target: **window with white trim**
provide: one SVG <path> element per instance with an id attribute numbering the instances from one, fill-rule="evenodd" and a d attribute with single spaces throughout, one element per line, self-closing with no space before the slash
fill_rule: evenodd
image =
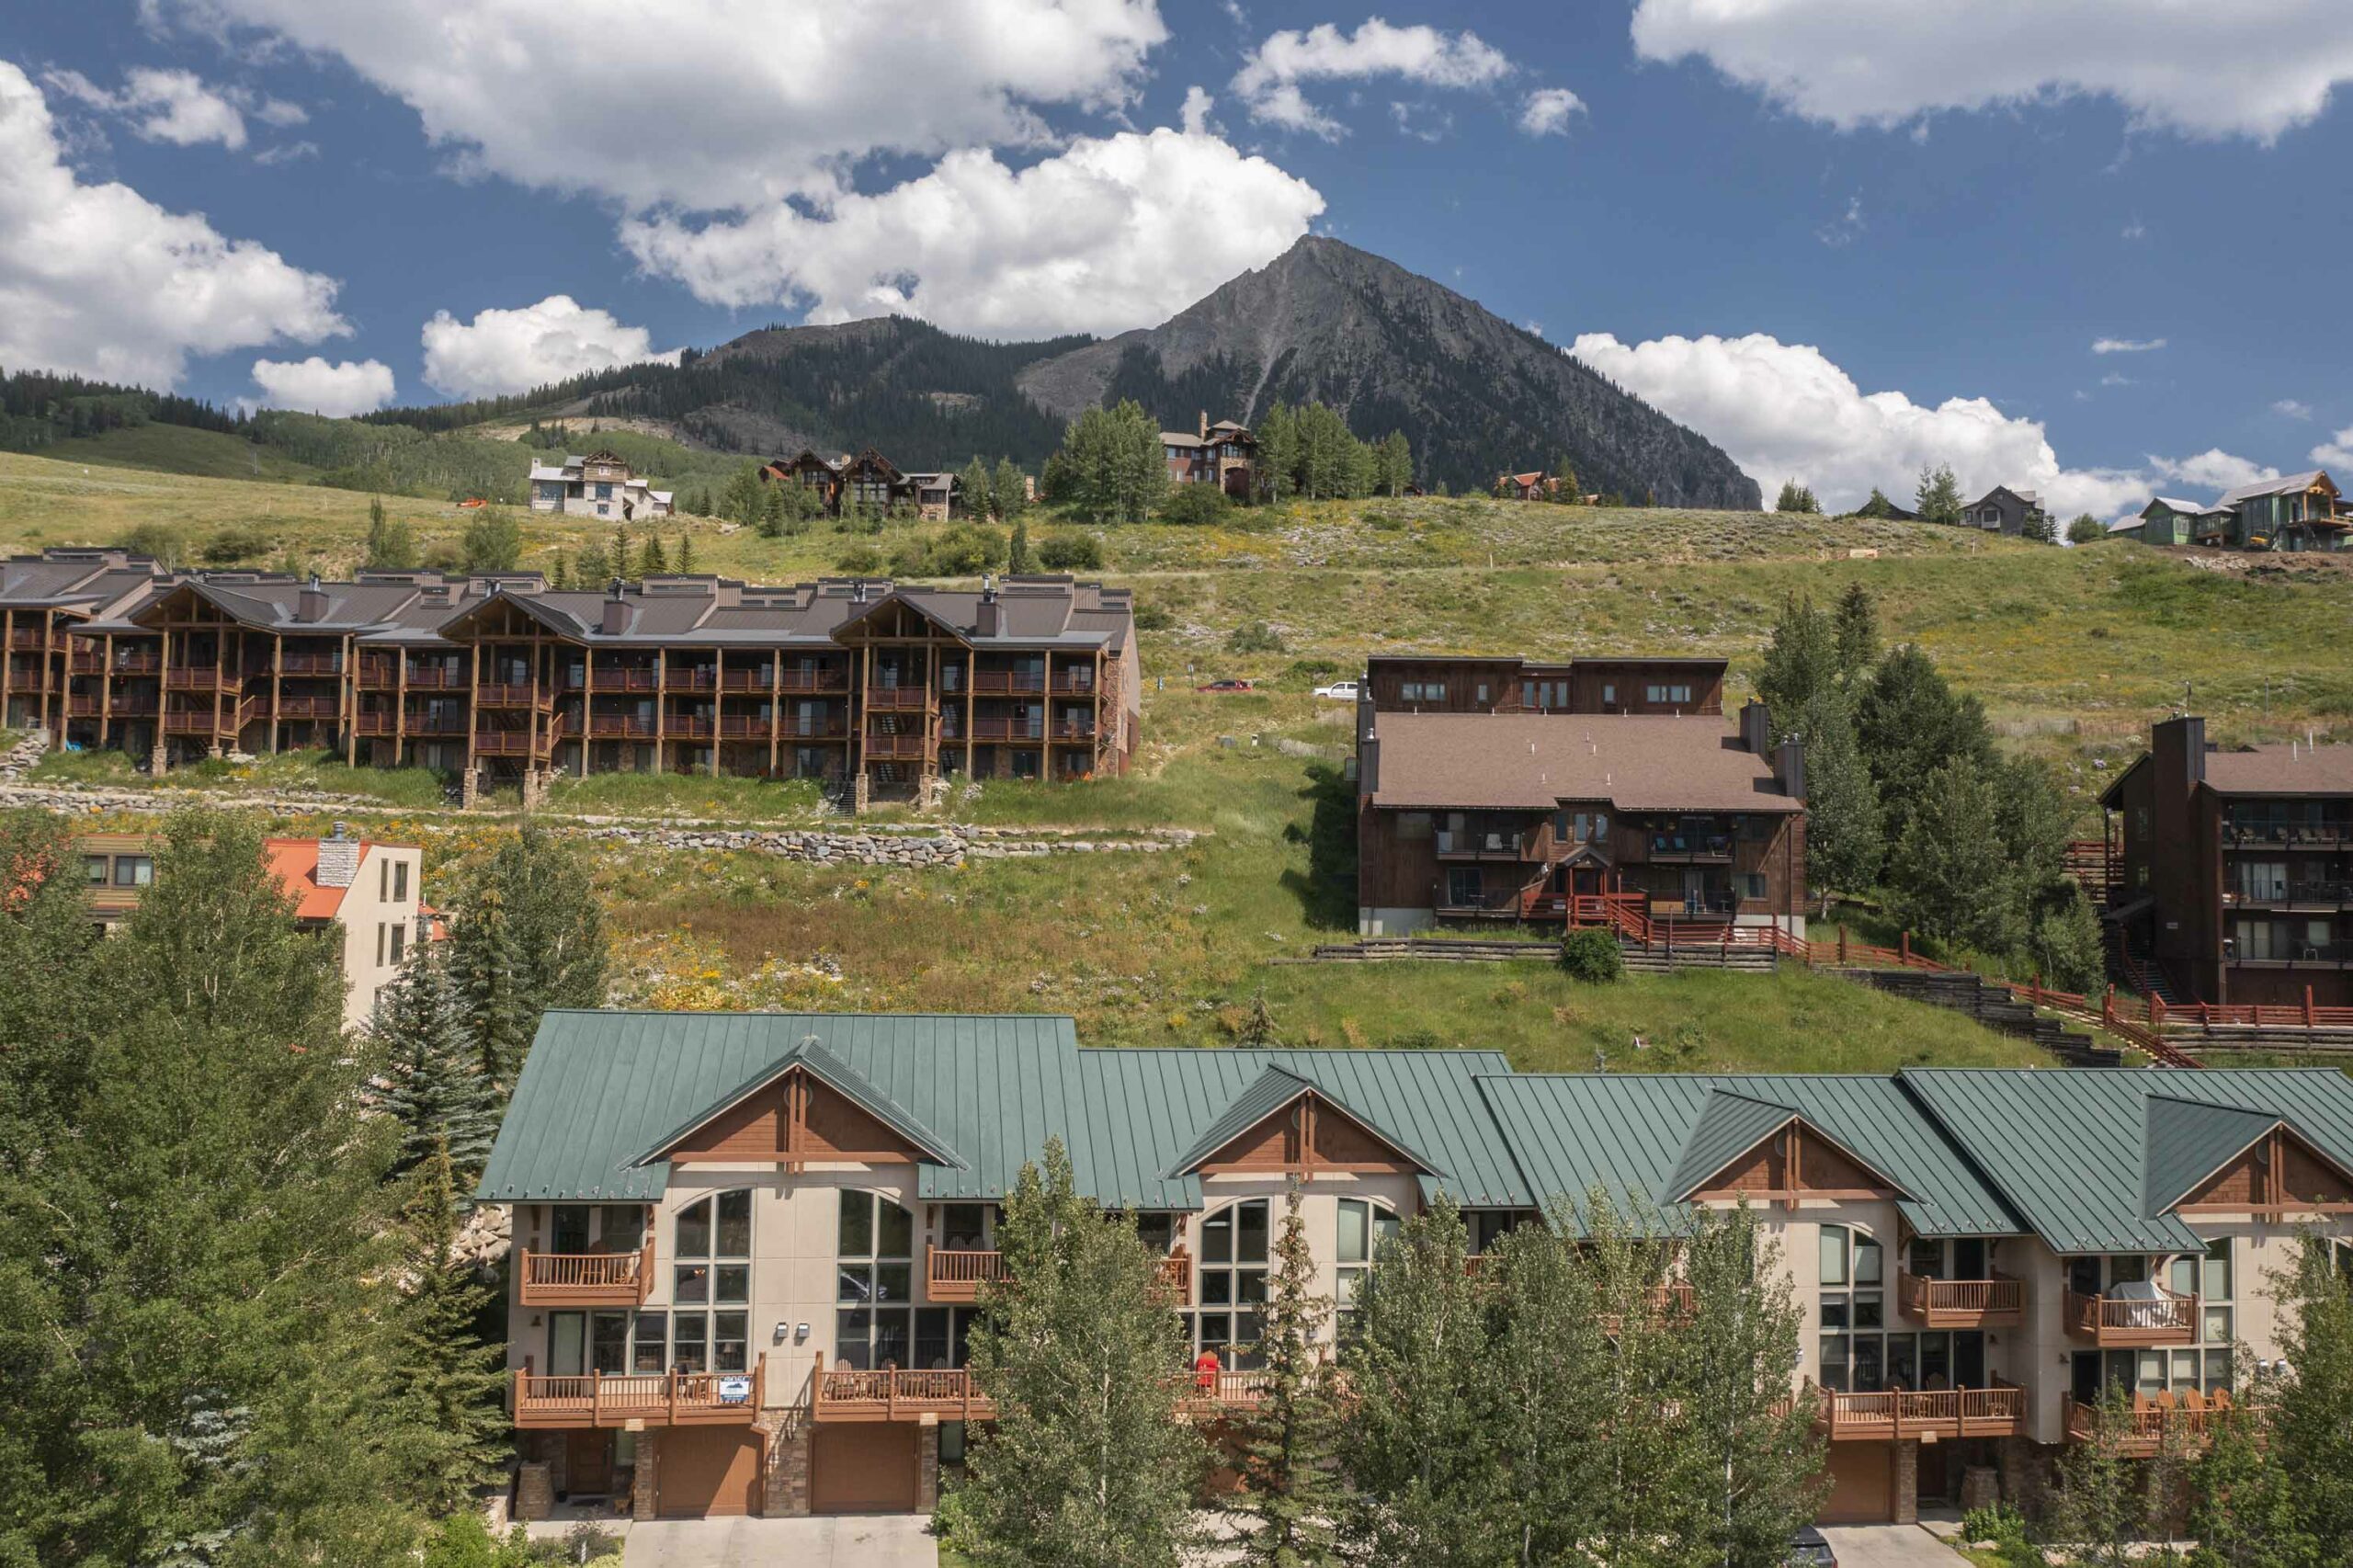
<path id="1" fill-rule="evenodd" d="M 674 1217 L 671 1344 L 671 1366 L 679 1371 L 748 1371 L 748 1304 L 750 1297 L 752 1193 L 748 1188 L 711 1194 L 679 1210 Z"/>
<path id="2" fill-rule="evenodd" d="M 1341 1199 L 1337 1204 L 1336 1263 L 1335 1298 L 1336 1314 L 1343 1324 L 1352 1320 L 1359 1288 L 1380 1254 L 1381 1247 L 1396 1235 L 1401 1222 L 1393 1210 L 1384 1203 L 1370 1199 Z"/>
<path id="3" fill-rule="evenodd" d="M 846 1188 L 839 1197 L 835 1357 L 858 1370 L 911 1367 L 911 1309 L 913 1291 L 914 1221 L 909 1211 L 878 1194 Z"/>
<path id="4" fill-rule="evenodd" d="M 1196 1268 L 1198 1307 L 1189 1323 L 1195 1351 L 1213 1350 L 1226 1369 L 1256 1364 L 1246 1356 L 1260 1335 L 1259 1314 L 1266 1300 L 1271 1219 L 1271 1200 L 1260 1198 L 1237 1201 L 1211 1212 L 1201 1221 L 1201 1246 Z"/>

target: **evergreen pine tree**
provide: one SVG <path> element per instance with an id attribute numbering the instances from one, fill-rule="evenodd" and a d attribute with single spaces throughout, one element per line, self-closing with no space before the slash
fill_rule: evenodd
<path id="1" fill-rule="evenodd" d="M 1924 466 L 1915 492 L 1915 511 L 1923 521 L 1949 526 L 1960 524 L 1964 505 L 1954 472 L 1949 465 L 1939 465 L 1933 470 Z"/>
<path id="2" fill-rule="evenodd" d="M 670 570 L 665 549 L 658 534 L 649 532 L 642 545 L 639 560 L 639 576 L 642 578 L 667 574 Z"/>
<path id="3" fill-rule="evenodd" d="M 477 1330 L 490 1294 L 455 1253 L 460 1210 L 449 1151 L 437 1142 L 413 1172 L 400 1221 L 409 1286 L 396 1313 L 393 1402 L 412 1450 L 401 1456 L 418 1490 L 413 1495 L 435 1515 L 470 1506 L 475 1488 L 495 1478 L 507 1450 L 502 1347 L 483 1342 Z"/>
<path id="4" fill-rule="evenodd" d="M 1858 581 L 1842 591 L 1834 611 L 1836 660 L 1841 680 L 1850 685 L 1866 676 L 1880 656 L 1880 635 L 1875 602 L 1870 592 Z"/>
<path id="5" fill-rule="evenodd" d="M 1995 757 L 1991 733 L 1976 699 L 1954 693 L 1925 653 L 1908 643 L 1895 648 L 1875 665 L 1855 708 L 1858 740 L 1870 767 L 1887 821 L 1884 837 L 1891 846 L 1900 840 L 1930 775 L 1949 761 L 1962 759 L 1989 766 Z"/>
<path id="6" fill-rule="evenodd" d="M 1831 620 L 1814 607 L 1809 596 L 1792 596 L 1785 603 L 1769 642 L 1756 682 L 1757 696 L 1768 707 L 1775 741 L 1796 732 L 1803 710 L 1817 693 L 1832 690 L 1839 669 Z"/>
<path id="7" fill-rule="evenodd" d="M 464 994 L 480 1074 L 503 1088 L 512 1088 L 536 1028 L 536 1016 L 525 997 L 524 951 L 507 917 L 504 891 L 494 881 L 480 888 L 460 913 L 454 930 L 452 961 Z"/>
<path id="8" fill-rule="evenodd" d="M 1243 1562 L 1270 1568 L 1326 1568 L 1338 1562 L 1336 1528 L 1342 1494 L 1334 1470 L 1340 1417 L 1334 1372 L 1321 1340 L 1335 1306 L 1331 1298 L 1315 1293 L 1316 1267 L 1302 1214 L 1300 1188 L 1294 1183 L 1288 1194 L 1253 1353 L 1262 1371 L 1257 1400 L 1233 1425 L 1240 1485 L 1231 1506 L 1255 1526 L 1243 1541 Z"/>
<path id="9" fill-rule="evenodd" d="M 567 591 L 571 585 L 571 577 L 567 553 L 560 549 L 556 552 L 550 577 L 550 586 L 556 591 Z"/>
<path id="10" fill-rule="evenodd" d="M 676 573 L 683 574 L 692 574 L 696 569 L 691 535 L 682 531 L 678 537 L 675 556 Z"/>
<path id="11" fill-rule="evenodd" d="M 1280 1045 L 1273 1013 L 1262 987 L 1254 993 L 1253 1000 L 1236 1032 L 1236 1044 L 1246 1048 L 1272 1048 Z"/>
<path id="12" fill-rule="evenodd" d="M 1806 883 L 1818 898 L 1825 919 L 1834 892 L 1863 892 L 1874 886 L 1884 855 L 1881 811 L 1875 786 L 1857 742 L 1847 697 L 1833 688 L 1816 692 L 1798 717 L 1797 731 L 1805 744 L 1806 822 Z"/>
<path id="13" fill-rule="evenodd" d="M 1856 512 L 1856 517 L 1877 519 L 1886 519 L 1891 517 L 1895 510 L 1893 505 L 1880 488 L 1874 486 L 1868 499 Z"/>
<path id="14" fill-rule="evenodd" d="M 958 476 L 958 497 L 963 516 L 976 522 L 986 521 L 1001 516 L 1002 512 L 995 500 L 992 470 L 980 456 L 974 455 Z"/>
<path id="15" fill-rule="evenodd" d="M 610 551 L 610 571 L 615 575 L 626 578 L 631 574 L 637 559 L 632 552 L 632 541 L 625 521 L 617 520 L 614 526 Z"/>
<path id="16" fill-rule="evenodd" d="M 600 906 L 588 869 L 574 849 L 534 821 L 527 820 L 516 836 L 506 840 L 475 870 L 460 892 L 452 938 L 451 966 L 465 994 L 484 1071 L 501 1085 L 511 1085 L 542 1011 L 551 1007 L 593 1007 L 603 1004 L 609 950 Z"/>
<path id="17" fill-rule="evenodd" d="M 1031 548 L 1025 520 L 1016 519 L 1009 542 L 1006 567 L 1008 574 L 1017 574 L 1028 573 L 1033 569 Z"/>
<path id="18" fill-rule="evenodd" d="M 1465 1265 L 1467 1238 L 1459 1210 L 1441 1194 L 1435 1205 L 1406 1221 L 1358 1290 L 1352 1332 L 1340 1349 L 1357 1406 L 1339 1444 L 1342 1468 L 1354 1484 L 1341 1516 L 1343 1542 L 1358 1560 L 1429 1568 L 1483 1568 L 1496 1562 L 1496 1519 L 1508 1515 L 1507 1471 L 1495 1461 L 1496 1422 L 1484 1311 Z"/>
<path id="19" fill-rule="evenodd" d="M 438 1149 L 452 1168 L 456 1180 L 470 1186 L 486 1161 L 500 1119 L 497 1093 L 483 1066 L 483 1054 L 470 1024 L 466 997 L 451 973 L 444 942 L 426 944 L 381 991 L 369 1029 L 383 1057 L 379 1104 L 404 1130 L 395 1175 L 411 1171 Z"/>
<path id="20" fill-rule="evenodd" d="M 1976 762 L 1956 758 L 1931 774 L 1890 861 L 1886 874 L 1891 909 L 1908 928 L 1941 941 L 1958 943 L 1988 954 L 2005 954 L 2023 937 L 2015 873 L 1998 831 L 1995 790 Z"/>
<path id="21" fill-rule="evenodd" d="M 1059 1140 L 1048 1140 L 1041 1165 L 1025 1165 L 1006 1200 L 996 1235 L 1008 1278 L 983 1287 L 982 1311 L 969 1339 L 970 1369 L 978 1388 L 996 1403 L 998 1419 L 970 1435 L 967 1476 L 949 1527 L 951 1544 L 978 1568 L 1177 1568 L 1191 1540 L 1190 1507 L 1209 1458 L 1202 1438 L 1176 1412 L 1184 1335 L 1159 1280 L 1159 1265 L 1128 1222 L 1103 1215 L 1076 1193 L 1068 1155 Z"/>

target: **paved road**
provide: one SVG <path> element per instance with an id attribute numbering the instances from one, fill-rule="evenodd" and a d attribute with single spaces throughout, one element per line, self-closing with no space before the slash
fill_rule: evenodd
<path id="1" fill-rule="evenodd" d="M 625 1568 L 938 1568 L 938 1551 L 922 1515 L 792 1518 L 753 1518 L 642 1521 L 631 1525 L 625 1540 Z"/>
<path id="2" fill-rule="evenodd" d="M 1927 1530 L 1915 1526 L 1822 1526 L 1822 1532 L 1833 1547 L 1841 1568 L 1965 1568 L 1966 1560 Z"/>

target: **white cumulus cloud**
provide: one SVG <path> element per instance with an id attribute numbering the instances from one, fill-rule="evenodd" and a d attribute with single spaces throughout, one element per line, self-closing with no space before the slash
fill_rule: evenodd
<path id="1" fill-rule="evenodd" d="M 169 212 L 122 183 L 85 184 L 66 164 L 44 95 L 19 67 L 0 60 L 0 365 L 48 368 L 167 387 L 178 381 L 188 356 L 258 347 L 284 338 L 306 343 L 350 331 L 333 308 L 335 280 L 292 266 L 266 245 L 222 236 L 199 215 Z"/>
<path id="2" fill-rule="evenodd" d="M 2266 142 L 2320 116 L 2336 85 L 2353 80 L 2353 8 L 2339 0 L 2243 0 L 2222 5 L 2185 4 L 2178 0 L 1640 0 L 1632 19 L 1632 40 L 1641 58 L 1664 62 L 1696 57 L 1798 114 L 1844 129 L 1900 124 L 1938 110 L 1967 110 L 2088 94 L 2120 103 L 2134 124 L 2202 137 L 2243 136 Z"/>
<path id="3" fill-rule="evenodd" d="M 1827 506 L 1845 507 L 1860 504 L 1875 485 L 1905 505 L 1921 469 L 1949 462 L 1970 497 L 1999 483 L 2038 491 L 2060 517 L 2086 512 L 2109 519 L 2139 509 L 2160 477 L 2216 486 L 2260 476 L 2263 471 L 2218 450 L 2177 461 L 2150 458 L 2145 467 L 2073 469 L 2063 466 L 2040 421 L 2006 415 L 1987 398 L 1952 398 L 1934 406 L 1916 403 L 1902 392 L 1864 392 L 1846 371 L 1813 346 L 1783 343 L 1769 335 L 1667 337 L 1628 345 L 1608 333 L 1580 335 L 1569 351 L 1592 368 L 1718 443 L 1768 493 L 1792 476 L 1810 485 Z"/>
<path id="4" fill-rule="evenodd" d="M 2316 464 L 2340 468 L 2353 468 L 2353 425 L 2335 432 L 2331 439 L 2313 447 L 2309 453 L 2310 460 Z"/>
<path id="5" fill-rule="evenodd" d="M 479 398 L 512 393 L 591 371 L 640 362 L 677 363 L 681 350 L 654 351 L 648 329 L 624 324 L 605 310 L 583 307 L 568 295 L 555 294 L 518 310 L 483 309 L 469 324 L 441 310 L 423 326 L 424 373 L 426 382 L 453 398 Z"/>
<path id="6" fill-rule="evenodd" d="M 2279 477 L 2278 469 L 2225 452 L 2217 448 L 2184 459 L 2148 458 L 2149 466 L 2161 478 L 2187 485 L 2208 488 L 2219 493 L 2259 481 Z"/>
<path id="7" fill-rule="evenodd" d="M 1287 30 L 1272 33 L 1246 59 L 1232 84 L 1255 119 L 1333 139 L 1345 133 L 1345 128 L 1307 99 L 1303 83 L 1389 76 L 1439 88 L 1464 88 L 1493 84 L 1513 69 L 1506 55 L 1468 30 L 1450 34 L 1425 25 L 1396 27 L 1376 17 L 1364 22 L 1351 35 L 1328 23 L 1303 31 Z"/>
<path id="8" fill-rule="evenodd" d="M 120 90 L 106 90 L 77 71 L 63 70 L 47 73 L 43 78 L 51 88 L 82 104 L 126 119 L 141 138 L 187 147 L 213 142 L 232 150 L 243 149 L 248 140 L 243 112 L 225 92 L 210 85 L 190 71 L 139 68 L 128 72 Z"/>
<path id="9" fill-rule="evenodd" d="M 2291 398 L 2283 398 L 2274 402 L 2271 405 L 2272 410 L 2284 417 L 2301 421 L 2310 421 L 2313 416 L 2313 411 L 2309 403 Z"/>
<path id="10" fill-rule="evenodd" d="M 627 222 L 621 238 L 648 271 L 681 281 L 699 299 L 722 305 L 806 304 L 812 322 L 835 322 L 885 313 L 915 314 L 952 331 L 1003 339 L 1072 332 L 1110 333 L 1160 321 L 1241 271 L 1272 259 L 1305 232 L 1324 203 L 1312 186 L 1209 133 L 1164 129 L 1075 140 L 1063 153 L 1017 171 L 982 149 L 951 153 L 931 173 L 878 195 L 845 195 L 815 217 L 781 203 L 737 219 L 699 225 L 668 215 Z"/>
<path id="11" fill-rule="evenodd" d="M 1586 106 L 1574 92 L 1563 87 L 1546 87 L 1530 92 L 1524 100 L 1518 123 L 1522 131 L 1532 136 L 1565 134 L 1572 116 L 1585 111 Z"/>
<path id="12" fill-rule="evenodd" d="M 2136 354 L 2163 350 L 2167 345 L 2167 340 L 2162 336 L 2141 340 L 2109 337 L 2097 338 L 2092 344 L 2090 351 L 2095 355 Z"/>
<path id="13" fill-rule="evenodd" d="M 253 380 L 263 389 L 259 405 L 341 417 L 373 411 L 393 401 L 394 373 L 378 360 L 331 362 L 322 357 L 313 356 L 299 361 L 256 360 L 252 368 Z"/>
<path id="14" fill-rule="evenodd" d="M 366 5 L 300 0 L 148 0 L 156 14 L 233 38 L 243 28 L 336 59 L 418 113 L 426 136 L 456 153 L 461 166 L 533 186 L 602 193 L 640 208 L 667 203 L 699 211 L 756 207 L 770 199 L 839 191 L 848 167 L 874 153 L 930 157 L 961 147 L 1048 142 L 1040 107 L 1119 108 L 1132 99 L 1149 51 L 1168 36 L 1154 0 L 866 0 L 820 8 L 735 0 L 371 0 Z"/>

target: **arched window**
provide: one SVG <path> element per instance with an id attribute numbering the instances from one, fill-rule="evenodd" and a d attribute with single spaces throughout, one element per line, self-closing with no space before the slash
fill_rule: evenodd
<path id="1" fill-rule="evenodd" d="M 1337 1205 L 1336 1266 L 1335 1297 L 1338 1319 L 1345 1324 L 1351 1319 L 1361 1282 L 1379 1256 L 1381 1246 L 1397 1233 L 1400 1222 L 1393 1210 L 1382 1202 L 1370 1199 L 1342 1199 Z"/>
<path id="2" fill-rule="evenodd" d="M 679 1210 L 675 1215 L 670 1365 L 682 1371 L 744 1371 L 748 1369 L 748 1315 L 752 1244 L 752 1192 L 747 1188 L 712 1194 Z M 642 1346 L 648 1329 L 641 1317 L 638 1331 Z"/>
<path id="3" fill-rule="evenodd" d="M 911 1366 L 912 1262 L 914 1228 L 912 1214 L 893 1202 L 876 1194 L 851 1189 L 839 1194 L 835 1357 L 858 1369 Z"/>
<path id="4" fill-rule="evenodd" d="M 1248 1348 L 1259 1338 L 1259 1312 L 1266 1300 L 1270 1232 L 1270 1202 L 1263 1198 L 1239 1201 L 1211 1212 L 1202 1221 L 1200 1254 L 1196 1269 L 1198 1310 L 1191 1322 L 1196 1350 L 1213 1350 L 1226 1368 L 1256 1364 L 1246 1359 Z"/>

